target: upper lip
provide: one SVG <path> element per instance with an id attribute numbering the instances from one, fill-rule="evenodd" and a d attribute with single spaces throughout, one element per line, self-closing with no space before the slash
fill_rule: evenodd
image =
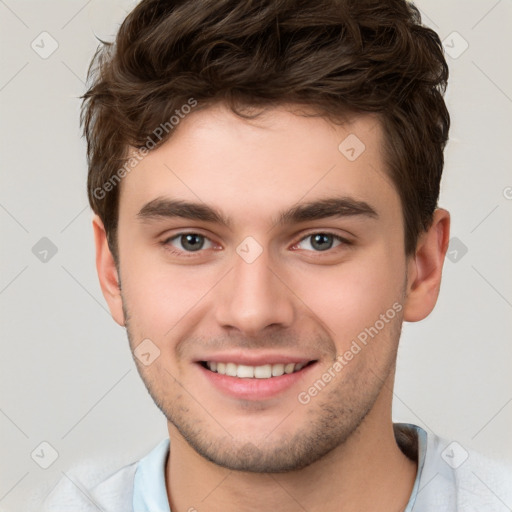
<path id="1" fill-rule="evenodd" d="M 315 357 L 310 357 L 298 355 L 273 353 L 224 352 L 209 355 L 196 359 L 196 362 L 216 362 L 233 363 L 238 365 L 257 366 L 268 364 L 277 364 L 281 363 L 285 364 L 292 363 L 297 364 L 301 363 L 305 364 L 311 361 L 315 361 Z"/>

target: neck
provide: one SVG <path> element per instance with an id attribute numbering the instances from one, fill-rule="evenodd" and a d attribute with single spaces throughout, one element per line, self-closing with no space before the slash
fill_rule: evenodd
<path id="1" fill-rule="evenodd" d="M 303 469 L 286 473 L 266 474 L 233 471 L 219 466 L 199 456 L 179 434 L 173 426 L 169 425 L 171 448 L 166 468 L 166 478 L 169 502 L 172 512 L 203 510 L 214 512 L 277 510 L 288 512 L 303 510 L 310 512 L 374 512 L 395 512 L 404 510 L 409 500 L 416 476 L 417 464 L 406 457 L 396 443 L 390 412 L 390 396 L 380 396 L 372 410 L 360 425 L 346 441 L 321 459 Z"/>

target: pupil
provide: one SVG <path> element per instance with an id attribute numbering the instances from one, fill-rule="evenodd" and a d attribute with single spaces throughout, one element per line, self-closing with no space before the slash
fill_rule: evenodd
<path id="1" fill-rule="evenodd" d="M 191 234 L 182 235 L 182 246 L 188 250 L 195 251 L 201 249 L 204 244 L 204 240 L 201 235 Z"/>
<path id="2" fill-rule="evenodd" d="M 331 248 L 332 244 L 332 239 L 331 235 L 323 234 L 316 234 L 315 236 L 314 234 L 312 246 L 317 249 L 321 251 Z"/>

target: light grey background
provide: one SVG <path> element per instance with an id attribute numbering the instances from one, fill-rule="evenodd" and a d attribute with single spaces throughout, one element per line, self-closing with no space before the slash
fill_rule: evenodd
<path id="1" fill-rule="evenodd" d="M 40 1 L 0 0 L 1 191 L 0 196 L 1 248 L 0 305 L 1 316 L 0 397 L 0 511 L 16 511 L 27 491 L 45 482 L 55 482 L 72 464 L 86 456 L 112 457 L 127 462 L 139 458 L 167 434 L 164 418 L 150 399 L 131 360 L 125 333 L 110 317 L 96 278 L 90 211 L 87 205 L 85 150 L 78 126 L 79 96 L 83 93 L 86 70 L 97 44 L 94 33 L 107 38 L 133 1 Z M 509 1 L 425 0 L 418 2 L 426 21 L 446 41 L 451 78 L 447 99 L 453 120 L 440 204 L 452 212 L 452 241 L 438 307 L 429 318 L 418 324 L 406 324 L 399 354 L 394 419 L 414 423 L 460 443 L 463 447 L 512 461 L 512 265 L 512 79 L 508 56 L 512 50 L 512 5 Z M 45 236 L 58 248 L 56 254 L 43 263 L 31 250 Z M 40 442 L 47 441 L 60 455 L 50 468 L 43 470 L 31 457 L 41 463 L 50 462 L 51 450 Z M 54 39 L 59 47 L 48 55 Z"/>

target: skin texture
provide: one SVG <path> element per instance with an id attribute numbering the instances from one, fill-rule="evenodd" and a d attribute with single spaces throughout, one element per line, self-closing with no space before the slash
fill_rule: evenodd
<path id="1" fill-rule="evenodd" d="M 344 511 L 402 511 L 410 497 L 417 466 L 402 454 L 393 437 L 391 412 L 395 362 L 402 321 L 418 321 L 429 315 L 437 300 L 444 257 L 449 239 L 449 214 L 438 208 L 430 229 L 420 237 L 415 255 L 405 257 L 401 201 L 383 166 L 381 125 L 374 115 L 357 116 L 339 126 L 319 117 L 303 117 L 288 107 L 269 110 L 255 121 L 241 120 L 221 104 L 186 116 L 168 141 L 145 157 L 121 184 L 118 241 L 120 258 L 117 267 L 109 250 L 100 218 L 93 218 L 100 283 L 114 320 L 127 329 L 132 350 L 148 337 L 161 353 L 148 367 L 135 358 L 140 375 L 153 398 L 167 418 L 172 450 L 166 468 L 168 495 L 173 512 L 190 510 L 339 510 L 342 502 Z M 211 384 L 197 360 L 210 360 L 220 352 L 234 354 L 285 354 L 317 362 L 288 389 L 262 400 L 233 398 Z M 276 221 L 280 213 L 301 204 L 333 197 L 348 197 L 371 206 L 376 215 L 336 216 L 281 225 Z M 158 198 L 175 199 L 211 206 L 232 222 L 230 227 L 211 221 L 137 215 L 146 204 Z M 352 341 L 394 307 L 395 313 L 329 383 L 305 404 L 297 400 L 351 347 Z M 351 133 L 365 144 L 365 150 L 352 162 L 337 147 Z M 250 264 L 236 252 L 246 237 L 254 238 L 262 252 Z M 190 251 L 177 234 L 195 233 L 205 237 L 203 249 Z M 345 239 L 327 238 L 328 250 L 319 250 L 311 235 L 329 233 Z"/>

